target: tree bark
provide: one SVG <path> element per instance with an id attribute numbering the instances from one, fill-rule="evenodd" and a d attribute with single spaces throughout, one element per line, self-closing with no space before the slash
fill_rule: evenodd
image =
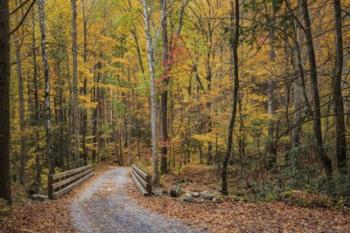
<path id="1" fill-rule="evenodd" d="M 86 15 L 86 11 L 85 0 L 83 0 L 82 3 L 83 26 L 83 38 L 84 43 L 83 48 L 83 55 L 84 63 L 88 62 L 87 61 L 88 56 L 87 43 L 87 26 L 88 20 Z M 83 156 L 85 164 L 87 164 L 87 156 L 88 158 L 86 143 L 86 138 L 88 125 L 87 118 L 87 110 L 84 108 L 82 111 L 82 119 L 83 123 L 82 128 L 82 142 Z M 87 95 L 87 79 L 85 75 L 84 77 L 83 92 L 85 98 Z"/>
<path id="2" fill-rule="evenodd" d="M 44 72 L 45 88 L 45 121 L 46 143 L 46 155 L 48 160 L 49 174 L 55 174 L 55 161 L 54 157 L 52 153 L 51 128 L 51 119 L 50 96 L 50 83 L 49 70 L 49 66 L 46 48 L 46 27 L 45 4 L 45 0 L 38 0 L 39 10 L 39 20 L 40 24 L 41 42 L 41 53 L 43 65 Z"/>
<path id="3" fill-rule="evenodd" d="M 4 198 L 6 200 L 11 204 L 11 191 L 10 168 L 10 100 L 10 57 L 9 34 L 9 7 L 8 0 L 2 0 L 0 3 L 0 122 L 1 126 L 0 137 L 0 198 Z"/>
<path id="4" fill-rule="evenodd" d="M 16 38 L 15 43 L 15 50 L 16 58 L 17 72 L 18 90 L 19 110 L 20 142 L 20 160 L 19 177 L 19 181 L 21 185 L 25 184 L 25 172 L 27 156 L 26 154 L 26 150 L 25 127 L 25 119 L 24 98 L 23 75 L 22 71 L 21 50 L 21 46 L 19 40 L 19 38 Z"/>
<path id="5" fill-rule="evenodd" d="M 336 162 L 338 169 L 341 173 L 346 173 L 347 171 L 346 136 L 346 132 L 344 116 L 344 105 L 342 93 L 342 83 L 343 61 L 344 56 L 343 51 L 343 37 L 342 26 L 343 28 L 341 9 L 341 4 L 340 0 L 333 0 L 334 4 L 334 12 L 336 32 L 336 40 L 335 44 L 336 50 L 335 73 L 332 81 L 334 105 L 335 124 L 336 134 L 335 140 L 336 148 Z"/>
<path id="6" fill-rule="evenodd" d="M 161 18 L 162 40 L 162 49 L 163 47 L 162 56 L 162 71 L 163 73 L 162 82 L 160 114 L 161 124 L 161 163 L 160 168 L 162 175 L 168 172 L 167 162 L 168 146 L 168 121 L 167 117 L 168 99 L 168 89 L 167 91 L 169 80 L 168 72 L 169 64 L 169 50 L 167 30 L 167 0 L 161 0 L 161 6 L 162 4 L 161 13 Z"/>
<path id="7" fill-rule="evenodd" d="M 228 130 L 227 141 L 227 146 L 223 163 L 222 176 L 221 191 L 223 195 L 228 195 L 227 178 L 227 169 L 230 156 L 232 152 L 233 142 L 233 133 L 235 122 L 237 110 L 239 83 L 238 45 L 240 33 L 239 32 L 240 28 L 239 15 L 239 0 L 234 0 L 236 1 L 231 1 L 231 6 L 232 10 L 231 17 L 231 22 L 232 38 L 230 43 L 231 45 L 233 73 L 233 81 L 232 96 L 233 94 L 232 106 L 229 124 Z"/>
<path id="8" fill-rule="evenodd" d="M 330 176 L 332 173 L 332 166 L 331 161 L 326 155 L 324 148 L 323 140 L 322 135 L 321 112 L 319 90 L 318 85 L 317 68 L 316 59 L 314 49 L 313 38 L 311 28 L 311 22 L 309 13 L 308 2 L 307 0 L 301 0 L 301 7 L 303 15 L 305 27 L 304 33 L 305 31 L 306 44 L 308 52 L 309 65 L 310 71 L 310 75 L 311 91 L 313 102 L 313 110 L 312 114 L 313 120 L 313 127 L 316 147 L 315 148 L 319 159 L 324 169 L 327 176 Z"/>
<path id="9" fill-rule="evenodd" d="M 269 162 L 269 167 L 274 167 L 277 161 L 277 149 L 275 139 L 276 141 L 275 136 L 276 126 L 273 117 L 275 115 L 276 103 L 275 95 L 274 91 L 275 87 L 275 83 L 273 79 L 273 77 L 270 77 L 267 83 L 267 95 L 268 97 L 267 112 L 271 119 L 270 120 L 268 129 L 268 133 L 267 152 L 268 152 L 270 157 Z M 271 25 L 269 29 L 269 34 L 270 48 L 269 57 L 271 62 L 274 63 L 276 59 L 275 42 L 275 34 L 274 30 L 275 22 L 275 15 L 273 15 L 271 20 L 270 18 L 269 20 Z"/>
<path id="10" fill-rule="evenodd" d="M 158 161 L 157 138 L 157 104 L 156 93 L 155 74 L 156 76 L 155 69 L 154 52 L 152 35 L 151 34 L 151 29 L 150 24 L 151 18 L 150 16 L 149 5 L 146 0 L 142 0 L 145 26 L 145 34 L 147 42 L 147 51 L 148 61 L 150 76 L 150 92 L 151 114 L 151 123 L 152 145 L 152 158 L 153 176 L 152 176 L 154 184 L 159 184 L 159 175 Z"/>
<path id="11" fill-rule="evenodd" d="M 40 139 L 40 119 L 39 98 L 39 84 L 37 66 L 36 42 L 35 25 L 35 8 L 33 8 L 32 23 L 32 51 L 33 55 L 32 57 L 34 87 L 34 93 L 35 115 L 35 127 L 36 125 L 35 134 L 36 140 L 39 141 Z M 40 152 L 39 143 L 36 143 L 35 152 L 36 150 L 35 157 L 35 168 L 34 183 L 37 188 L 38 193 L 41 189 L 41 159 Z"/>
<path id="12" fill-rule="evenodd" d="M 71 24 L 72 30 L 72 62 L 73 68 L 72 66 L 73 76 L 72 89 L 73 96 L 72 100 L 73 100 L 72 104 L 73 110 L 73 125 L 74 145 L 73 152 L 76 163 L 79 159 L 79 151 L 80 147 L 79 142 L 79 114 L 78 87 L 78 71 L 77 50 L 77 21 L 76 0 L 71 0 L 71 8 L 72 20 Z"/>

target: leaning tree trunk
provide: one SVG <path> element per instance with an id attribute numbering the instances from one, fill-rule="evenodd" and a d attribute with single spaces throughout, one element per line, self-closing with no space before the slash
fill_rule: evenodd
<path id="1" fill-rule="evenodd" d="M 3 198 L 9 202 L 11 202 L 11 191 L 10 168 L 10 124 L 10 104 L 9 100 L 10 90 L 10 57 L 9 34 L 9 9 L 8 0 L 2 0 L 0 3 L 0 123 L 1 127 L 0 136 L 0 198 Z"/>
<path id="2" fill-rule="evenodd" d="M 144 15 L 145 29 L 145 34 L 147 42 L 147 52 L 149 68 L 150 76 L 150 92 L 151 114 L 151 123 L 152 145 L 152 156 L 153 176 L 152 176 L 154 184 L 159 184 L 159 173 L 158 162 L 157 139 L 157 102 L 156 98 L 155 69 L 154 52 L 153 45 L 153 41 L 151 33 L 151 20 L 149 8 L 149 5 L 146 0 L 142 0 L 143 6 Z"/>
<path id="3" fill-rule="evenodd" d="M 321 112 L 319 90 L 318 86 L 317 67 L 315 54 L 311 27 L 311 23 L 308 5 L 308 0 L 301 0 L 301 7 L 303 15 L 305 26 L 305 31 L 306 44 L 308 52 L 309 65 L 310 71 L 310 75 L 311 91 L 313 103 L 313 109 L 312 113 L 313 121 L 313 127 L 316 147 L 315 148 L 318 156 L 327 176 L 330 176 L 332 173 L 332 166 L 331 161 L 326 155 L 324 148 L 322 135 Z"/>
<path id="4" fill-rule="evenodd" d="M 230 156 L 232 152 L 233 142 L 233 131 L 235 123 L 237 108 L 238 99 L 239 83 L 239 78 L 238 49 L 240 24 L 239 23 L 239 0 L 235 0 L 234 4 L 232 0 L 231 2 L 232 13 L 231 14 L 231 25 L 233 37 L 231 43 L 233 74 L 233 81 L 232 96 L 233 94 L 232 106 L 229 125 L 228 130 L 227 143 L 227 147 L 223 163 L 222 175 L 222 179 L 221 190 L 223 195 L 228 195 L 227 178 L 227 169 Z"/>
<path id="5" fill-rule="evenodd" d="M 341 5 L 340 0 L 334 0 L 334 10 L 336 33 L 336 50 L 335 73 L 332 82 L 333 93 L 334 105 L 334 111 L 336 135 L 335 139 L 336 145 L 336 159 L 338 170 L 342 173 L 347 173 L 347 166 L 346 143 L 346 131 L 344 117 L 344 108 L 342 92 L 342 82 L 343 60 L 343 41 Z"/>

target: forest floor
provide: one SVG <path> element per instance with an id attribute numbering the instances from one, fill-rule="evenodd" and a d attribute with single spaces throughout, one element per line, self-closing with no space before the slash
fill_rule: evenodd
<path id="1" fill-rule="evenodd" d="M 141 232 L 149 233 L 166 232 L 205 232 L 222 233 L 245 232 L 332 232 L 350 233 L 350 212 L 326 208 L 304 208 L 279 202 L 263 203 L 258 203 L 225 199 L 215 202 L 208 201 L 199 203 L 186 202 L 164 195 L 148 197 L 141 196 L 132 183 L 127 168 L 114 167 L 105 165 L 99 168 L 95 173 L 94 177 L 69 194 L 57 200 L 44 202 L 36 202 L 28 201 L 23 204 L 15 206 L 11 214 L 4 221 L 0 222 L 0 232 L 11 233 L 23 232 L 54 233 L 99 232 L 103 233 L 116 232 L 134 233 Z M 174 179 L 191 180 L 187 189 L 203 189 L 214 190 L 212 177 L 209 171 L 200 174 L 192 167 L 186 175 L 179 176 L 173 175 L 163 177 L 163 181 L 168 184 L 174 182 Z M 202 180 L 204 184 L 197 181 Z"/>
<path id="2" fill-rule="evenodd" d="M 303 207 L 281 202 L 254 202 L 243 200 L 236 200 L 233 198 L 218 198 L 221 200 L 214 202 L 210 201 L 198 202 L 186 202 L 178 198 L 173 198 L 166 194 L 149 197 L 145 197 L 141 195 L 133 188 L 129 190 L 129 195 L 133 197 L 139 205 L 158 213 L 173 218 L 177 218 L 195 226 L 206 229 L 210 232 L 217 233 L 252 232 L 297 232 L 350 233 L 350 212 L 345 210 L 340 210 L 328 208 L 314 207 Z M 191 167 L 177 174 L 172 174 L 162 177 L 162 183 L 165 193 L 169 193 L 168 190 L 172 183 L 176 183 L 181 182 L 184 191 L 194 191 L 199 192 L 204 190 L 208 190 L 214 193 L 217 188 L 218 181 L 213 172 L 204 167 Z"/>

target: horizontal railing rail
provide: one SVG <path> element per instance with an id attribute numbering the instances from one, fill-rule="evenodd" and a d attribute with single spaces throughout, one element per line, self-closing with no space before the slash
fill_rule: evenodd
<path id="1" fill-rule="evenodd" d="M 52 175 L 49 175 L 48 180 L 48 195 L 49 199 L 56 199 L 68 192 L 70 191 L 90 178 L 93 174 L 93 170 L 92 165 L 85 165 L 87 166 L 80 167 L 75 169 L 60 173 Z"/>
<path id="2" fill-rule="evenodd" d="M 151 196 L 152 194 L 151 176 L 139 168 L 135 165 L 132 165 L 132 177 L 135 184 L 138 189 L 143 195 L 147 196 Z"/>

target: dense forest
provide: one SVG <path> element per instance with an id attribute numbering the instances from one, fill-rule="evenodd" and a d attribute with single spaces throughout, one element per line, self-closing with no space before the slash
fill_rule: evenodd
<path id="1" fill-rule="evenodd" d="M 350 109 L 350 68 L 350 1 L 330 0 L 158 0 L 0 0 L 0 197 L 10 201 L 20 186 L 30 193 L 46 193 L 47 175 L 91 164 L 96 167 L 101 161 L 113 161 L 121 166 L 128 166 L 136 162 L 151 172 L 154 185 L 162 184 L 162 175 L 176 173 L 192 165 L 210 167 L 220 179 L 216 189 L 224 195 L 236 194 L 244 191 L 263 200 L 274 199 L 287 190 L 299 190 L 311 193 L 322 193 L 332 197 L 336 206 L 350 205 L 349 149 Z"/>

